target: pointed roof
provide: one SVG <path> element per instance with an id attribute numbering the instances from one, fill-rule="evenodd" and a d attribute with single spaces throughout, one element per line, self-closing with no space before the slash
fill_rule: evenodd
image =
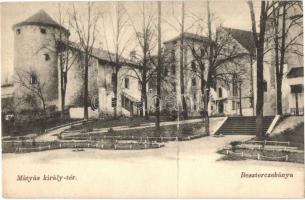
<path id="1" fill-rule="evenodd" d="M 246 49 L 251 53 L 254 55 L 255 55 L 255 45 L 252 32 L 250 31 L 249 31 L 238 29 L 223 27 L 224 31 L 225 30 L 237 41 Z"/>
<path id="2" fill-rule="evenodd" d="M 31 25 L 38 25 L 49 26 L 57 28 L 62 29 L 68 33 L 69 35 L 69 30 L 68 30 L 64 27 L 59 24 L 54 20 L 43 10 L 39 10 L 38 12 L 27 19 L 26 20 L 16 24 L 12 27 L 14 28 L 18 26 Z"/>

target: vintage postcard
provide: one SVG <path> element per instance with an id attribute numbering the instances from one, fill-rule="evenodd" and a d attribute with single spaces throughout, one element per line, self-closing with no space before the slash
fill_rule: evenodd
<path id="1" fill-rule="evenodd" d="M 1 3 L 1 78 L 2 182 L 4 198 L 304 198 L 304 77 L 303 54 L 303 1 L 217 0 L 199 1 L 157 1 L 7 2 Z"/>

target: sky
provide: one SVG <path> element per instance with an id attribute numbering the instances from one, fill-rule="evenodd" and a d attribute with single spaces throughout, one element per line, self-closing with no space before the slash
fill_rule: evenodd
<path id="1" fill-rule="evenodd" d="M 14 56 L 14 33 L 12 29 L 13 25 L 22 21 L 33 15 L 41 9 L 45 10 L 56 22 L 58 15 L 58 2 L 14 2 L 12 3 L 1 3 L 1 10 L 1 72 L 2 84 L 8 79 L 10 82 L 13 72 Z M 251 31 L 251 23 L 249 9 L 245 0 L 215 0 L 210 2 L 211 11 L 213 15 L 214 22 L 214 26 L 221 24 L 226 27 L 235 28 Z M 98 29 L 97 40 L 94 46 L 113 51 L 113 27 L 111 21 L 115 20 L 115 3 L 111 2 L 103 2 L 99 1 L 94 3 L 94 12 L 98 13 L 104 18 L 100 18 L 97 25 Z M 137 42 L 133 36 L 135 32 L 141 30 L 142 16 L 142 2 L 126 2 L 122 2 L 126 11 L 124 17 L 128 20 L 128 24 L 125 28 L 122 38 L 122 45 L 127 47 L 123 54 L 127 57 L 130 51 L 137 47 Z M 172 1 L 162 2 L 162 42 L 171 39 L 179 34 L 181 17 L 181 2 Z M 191 26 L 195 19 L 201 18 L 206 19 L 206 1 L 186 1 L 185 6 L 185 26 L 188 32 L 196 32 L 197 26 Z M 87 4 L 84 2 L 75 2 L 74 4 L 77 11 L 85 18 L 86 14 L 86 8 Z M 155 15 L 157 10 L 156 2 L 152 2 L 146 1 L 145 6 L 145 11 Z M 73 2 L 60 2 L 61 7 L 67 15 L 72 8 Z M 257 17 L 259 14 L 259 3 L 255 2 L 254 6 Z M 71 29 L 71 35 L 71 40 L 77 41 L 76 35 Z M 66 26 L 70 30 L 68 23 Z"/>

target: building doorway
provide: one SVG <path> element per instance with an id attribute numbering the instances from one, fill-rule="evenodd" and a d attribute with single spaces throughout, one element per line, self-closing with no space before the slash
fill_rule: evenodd
<path id="1" fill-rule="evenodd" d="M 218 108 L 218 112 L 219 114 L 223 114 L 224 110 L 224 108 L 223 101 L 219 101 Z"/>

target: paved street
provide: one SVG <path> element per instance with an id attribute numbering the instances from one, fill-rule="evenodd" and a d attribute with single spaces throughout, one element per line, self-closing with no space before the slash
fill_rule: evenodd
<path id="1" fill-rule="evenodd" d="M 90 197 L 109 197 L 164 197 L 240 197 L 302 197 L 304 193 L 304 181 L 303 165 L 290 163 L 251 160 L 241 161 L 216 161 L 222 156 L 216 153 L 217 149 L 234 140 L 247 139 L 252 136 L 234 136 L 216 137 L 212 136 L 185 142 L 169 142 L 164 148 L 158 149 L 130 151 L 123 151 L 88 149 L 78 152 L 74 152 L 70 149 L 57 150 L 23 154 L 3 154 L 3 177 L 6 188 L 5 194 L 17 197 L 37 196 L 42 197 Z M 17 175 L 36 175 L 41 176 L 45 174 L 54 175 L 74 175 L 78 180 L 70 181 L 49 181 L 47 186 L 45 181 L 16 182 Z M 251 173 L 293 173 L 293 178 L 240 178 L 242 172 Z M 17 191 L 18 187 L 23 189 Z"/>

